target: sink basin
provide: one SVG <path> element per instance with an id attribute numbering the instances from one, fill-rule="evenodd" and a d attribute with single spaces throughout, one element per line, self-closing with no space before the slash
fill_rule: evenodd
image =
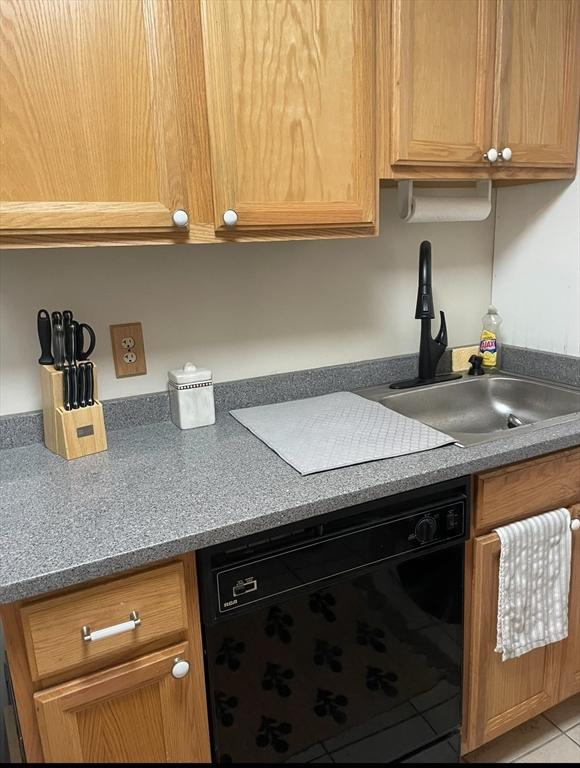
<path id="1" fill-rule="evenodd" d="M 515 429 L 519 432 L 544 427 L 547 421 L 551 423 L 565 421 L 575 417 L 580 410 L 580 389 L 507 374 L 487 374 L 479 377 L 465 376 L 458 380 L 403 391 L 389 389 L 388 385 L 359 390 L 357 394 L 378 402 L 399 413 L 418 420 L 452 436 L 462 447 L 508 436 Z"/>

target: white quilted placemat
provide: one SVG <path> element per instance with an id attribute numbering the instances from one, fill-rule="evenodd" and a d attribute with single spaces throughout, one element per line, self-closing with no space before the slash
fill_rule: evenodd
<path id="1" fill-rule="evenodd" d="M 303 475 L 365 462 L 424 451 L 454 442 L 453 438 L 415 420 L 399 414 L 378 403 L 349 392 L 338 392 L 332 394 L 276 404 L 232 410 L 230 414 Z"/>

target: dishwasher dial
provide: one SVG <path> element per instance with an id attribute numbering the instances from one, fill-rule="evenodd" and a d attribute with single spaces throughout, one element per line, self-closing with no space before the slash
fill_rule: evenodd
<path id="1" fill-rule="evenodd" d="M 426 515 L 418 521 L 415 527 L 415 535 L 417 540 L 421 543 L 426 543 L 430 542 L 434 539 L 437 528 L 437 524 L 434 518 L 430 515 Z"/>

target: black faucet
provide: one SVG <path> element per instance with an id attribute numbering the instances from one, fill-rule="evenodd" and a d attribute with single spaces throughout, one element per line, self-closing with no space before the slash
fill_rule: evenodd
<path id="1" fill-rule="evenodd" d="M 431 321 L 435 316 L 433 302 L 431 279 L 431 242 L 423 241 L 420 246 L 419 263 L 419 276 L 415 319 L 421 320 L 421 328 L 418 377 L 393 383 L 390 388 L 408 388 L 460 378 L 460 374 L 436 375 L 436 370 L 440 360 L 447 347 L 447 329 L 444 311 L 440 311 L 440 327 L 435 339 L 431 335 Z"/>

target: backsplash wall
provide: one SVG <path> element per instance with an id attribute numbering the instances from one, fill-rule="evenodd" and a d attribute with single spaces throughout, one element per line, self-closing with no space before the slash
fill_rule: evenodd
<path id="1" fill-rule="evenodd" d="M 578 174 L 573 181 L 555 181 L 501 188 L 497 190 L 497 203 L 493 284 L 493 299 L 504 319 L 503 338 L 509 344 L 580 357 L 580 180 Z M 577 162 L 580 168 L 580 151 Z"/>
<path id="2" fill-rule="evenodd" d="M 94 359 L 99 369 L 99 396 L 104 399 L 165 390 L 168 370 L 188 360 L 212 368 L 216 382 L 414 352 L 418 350 L 419 322 L 414 320 L 419 242 L 427 238 L 433 243 L 433 278 L 436 309 L 446 310 L 450 345 L 471 343 L 479 337 L 480 319 L 490 299 L 494 224 L 494 212 L 484 223 L 406 224 L 398 218 L 395 189 L 381 190 L 381 234 L 378 238 L 227 245 L 6 251 L 0 255 L 0 414 L 40 409 L 36 310 L 72 309 L 76 317 L 92 324 L 98 336 Z M 142 321 L 148 372 L 145 376 L 115 379 L 109 332 L 109 324 Z"/>

